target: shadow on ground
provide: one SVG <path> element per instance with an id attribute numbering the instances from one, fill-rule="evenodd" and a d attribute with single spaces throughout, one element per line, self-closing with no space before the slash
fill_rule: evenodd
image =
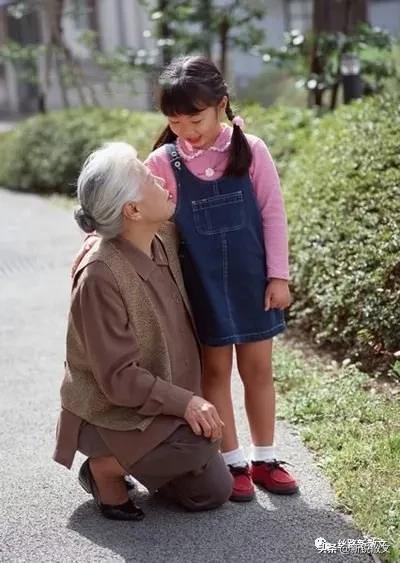
<path id="1" fill-rule="evenodd" d="M 142 491 L 135 497 L 146 513 L 146 517 L 142 522 L 126 523 L 107 521 L 98 514 L 94 501 L 90 500 L 76 508 L 69 520 L 68 527 L 98 545 L 109 550 L 126 561 L 188 561 L 192 562 L 221 561 L 266 561 L 276 563 L 321 561 L 327 556 L 330 562 L 343 561 L 349 563 L 370 560 L 368 555 L 334 554 L 320 554 L 314 546 L 315 538 L 322 537 L 335 544 L 341 539 L 355 537 L 353 527 L 347 525 L 343 516 L 332 511 L 312 509 L 305 503 L 300 494 L 293 497 L 279 497 L 261 494 L 253 503 L 239 504 L 228 503 L 215 511 L 192 514 L 156 495 L 150 496 Z"/>

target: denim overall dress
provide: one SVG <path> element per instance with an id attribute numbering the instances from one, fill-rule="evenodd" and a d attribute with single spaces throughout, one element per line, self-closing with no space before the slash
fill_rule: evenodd
<path id="1" fill-rule="evenodd" d="M 177 183 L 177 206 L 174 219 L 181 238 L 180 256 L 183 275 L 200 340 L 204 345 L 219 346 L 257 341 L 269 339 L 285 330 L 284 312 L 276 309 L 264 311 L 264 301 L 267 282 L 266 263 L 262 221 L 249 174 L 240 177 L 224 176 L 217 180 L 207 181 L 198 178 L 187 169 L 174 144 L 167 144 L 166 148 Z"/>

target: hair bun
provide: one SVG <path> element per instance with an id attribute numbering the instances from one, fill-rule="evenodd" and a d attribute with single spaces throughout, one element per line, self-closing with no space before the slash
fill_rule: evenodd
<path id="1" fill-rule="evenodd" d="M 74 217 L 79 227 L 86 233 L 90 233 L 96 230 L 96 223 L 92 216 L 81 207 L 80 207 L 74 211 Z"/>

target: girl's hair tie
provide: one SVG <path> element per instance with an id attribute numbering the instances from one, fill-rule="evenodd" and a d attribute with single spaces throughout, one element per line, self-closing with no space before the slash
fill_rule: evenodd
<path id="1" fill-rule="evenodd" d="M 237 126 L 241 129 L 243 130 L 245 126 L 245 122 L 243 118 L 240 116 L 235 116 L 232 120 L 232 124 Z"/>

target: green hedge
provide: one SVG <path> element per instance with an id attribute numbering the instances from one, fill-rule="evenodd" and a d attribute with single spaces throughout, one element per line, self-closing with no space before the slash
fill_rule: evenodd
<path id="1" fill-rule="evenodd" d="M 310 111 L 293 108 L 265 108 L 250 106 L 243 111 L 248 131 L 262 137 L 268 145 L 282 175 L 290 226 L 291 248 L 295 301 L 292 311 L 293 320 L 303 329 L 310 331 L 318 342 L 331 345 L 353 355 L 360 354 L 365 363 L 372 367 L 371 359 L 386 360 L 393 365 L 393 352 L 400 350 L 400 237 L 398 227 L 400 220 L 400 146 L 398 134 L 400 123 L 399 99 L 387 96 L 372 99 L 341 108 L 332 114 L 317 120 Z M 127 140 L 137 148 L 141 157 L 146 156 L 164 123 L 163 116 L 150 113 L 136 113 L 125 110 L 79 109 L 36 116 L 19 125 L 14 132 L 0 136 L 0 184 L 43 193 L 56 192 L 72 195 L 75 191 L 75 183 L 82 162 L 93 149 L 109 139 Z M 400 375 L 400 360 L 393 367 Z"/>
<path id="2" fill-rule="evenodd" d="M 117 139 L 132 143 L 137 149 L 141 157 L 146 157 L 157 134 L 162 128 L 163 121 L 160 116 L 152 113 L 133 113 L 126 110 L 117 110 L 89 109 L 85 108 L 56 112 L 30 118 L 20 125 L 11 133 L 7 133 L 0 138 L 0 149 L 2 156 L 0 167 L 0 184 L 41 193 L 57 192 L 72 195 L 75 191 L 75 184 L 81 165 L 90 152 L 104 142 Z"/>
<path id="3" fill-rule="evenodd" d="M 0 184 L 25 190 L 32 190 L 41 193 L 57 192 L 72 195 L 75 191 L 75 184 L 81 165 L 90 152 L 106 141 L 117 139 L 132 143 L 138 150 L 141 158 L 147 154 L 155 137 L 162 127 L 162 120 L 160 116 L 150 113 L 133 113 L 126 110 L 106 110 L 97 108 L 91 109 L 86 108 L 55 112 L 31 118 L 20 125 L 11 133 L 6 133 L 0 140 L 0 149 L 2 156 L 0 167 Z"/>
<path id="4" fill-rule="evenodd" d="M 42 193 L 56 192 L 71 195 L 75 192 L 75 182 L 84 159 L 95 148 L 108 140 L 124 140 L 134 145 L 143 159 L 150 151 L 152 145 L 163 127 L 165 120 L 162 116 L 154 113 L 140 113 L 121 110 L 89 109 L 85 108 L 50 113 L 43 116 L 36 116 L 27 120 L 16 128 L 15 132 L 3 134 L 0 138 L 0 185 L 35 191 Z M 258 106 L 251 106 L 243 111 L 248 125 L 248 130 L 267 141 L 283 172 L 288 160 L 295 150 L 296 131 L 304 135 L 313 116 L 310 112 L 296 109 L 281 109 L 267 110 Z"/>
<path id="5" fill-rule="evenodd" d="M 251 133 L 263 139 L 268 146 L 278 167 L 280 174 L 283 178 L 289 163 L 295 154 L 303 149 L 306 145 L 313 126 L 319 121 L 311 110 L 301 109 L 293 107 L 273 107 L 266 109 L 257 105 L 246 107 L 243 113 L 246 123 L 246 130 Z"/>
<path id="6" fill-rule="evenodd" d="M 400 349 L 400 124 L 399 98 L 386 96 L 371 99 L 344 107 L 320 120 L 312 130 L 306 147 L 290 162 L 285 176 L 286 198 L 290 227 L 292 266 L 295 295 L 293 313 L 300 326 L 311 331 L 317 341 L 344 349 L 351 355 L 362 357 L 364 366 L 373 367 L 376 360 L 390 363 L 395 360 L 392 353 Z M 398 361 L 394 368 L 397 373 L 400 364 Z"/>

